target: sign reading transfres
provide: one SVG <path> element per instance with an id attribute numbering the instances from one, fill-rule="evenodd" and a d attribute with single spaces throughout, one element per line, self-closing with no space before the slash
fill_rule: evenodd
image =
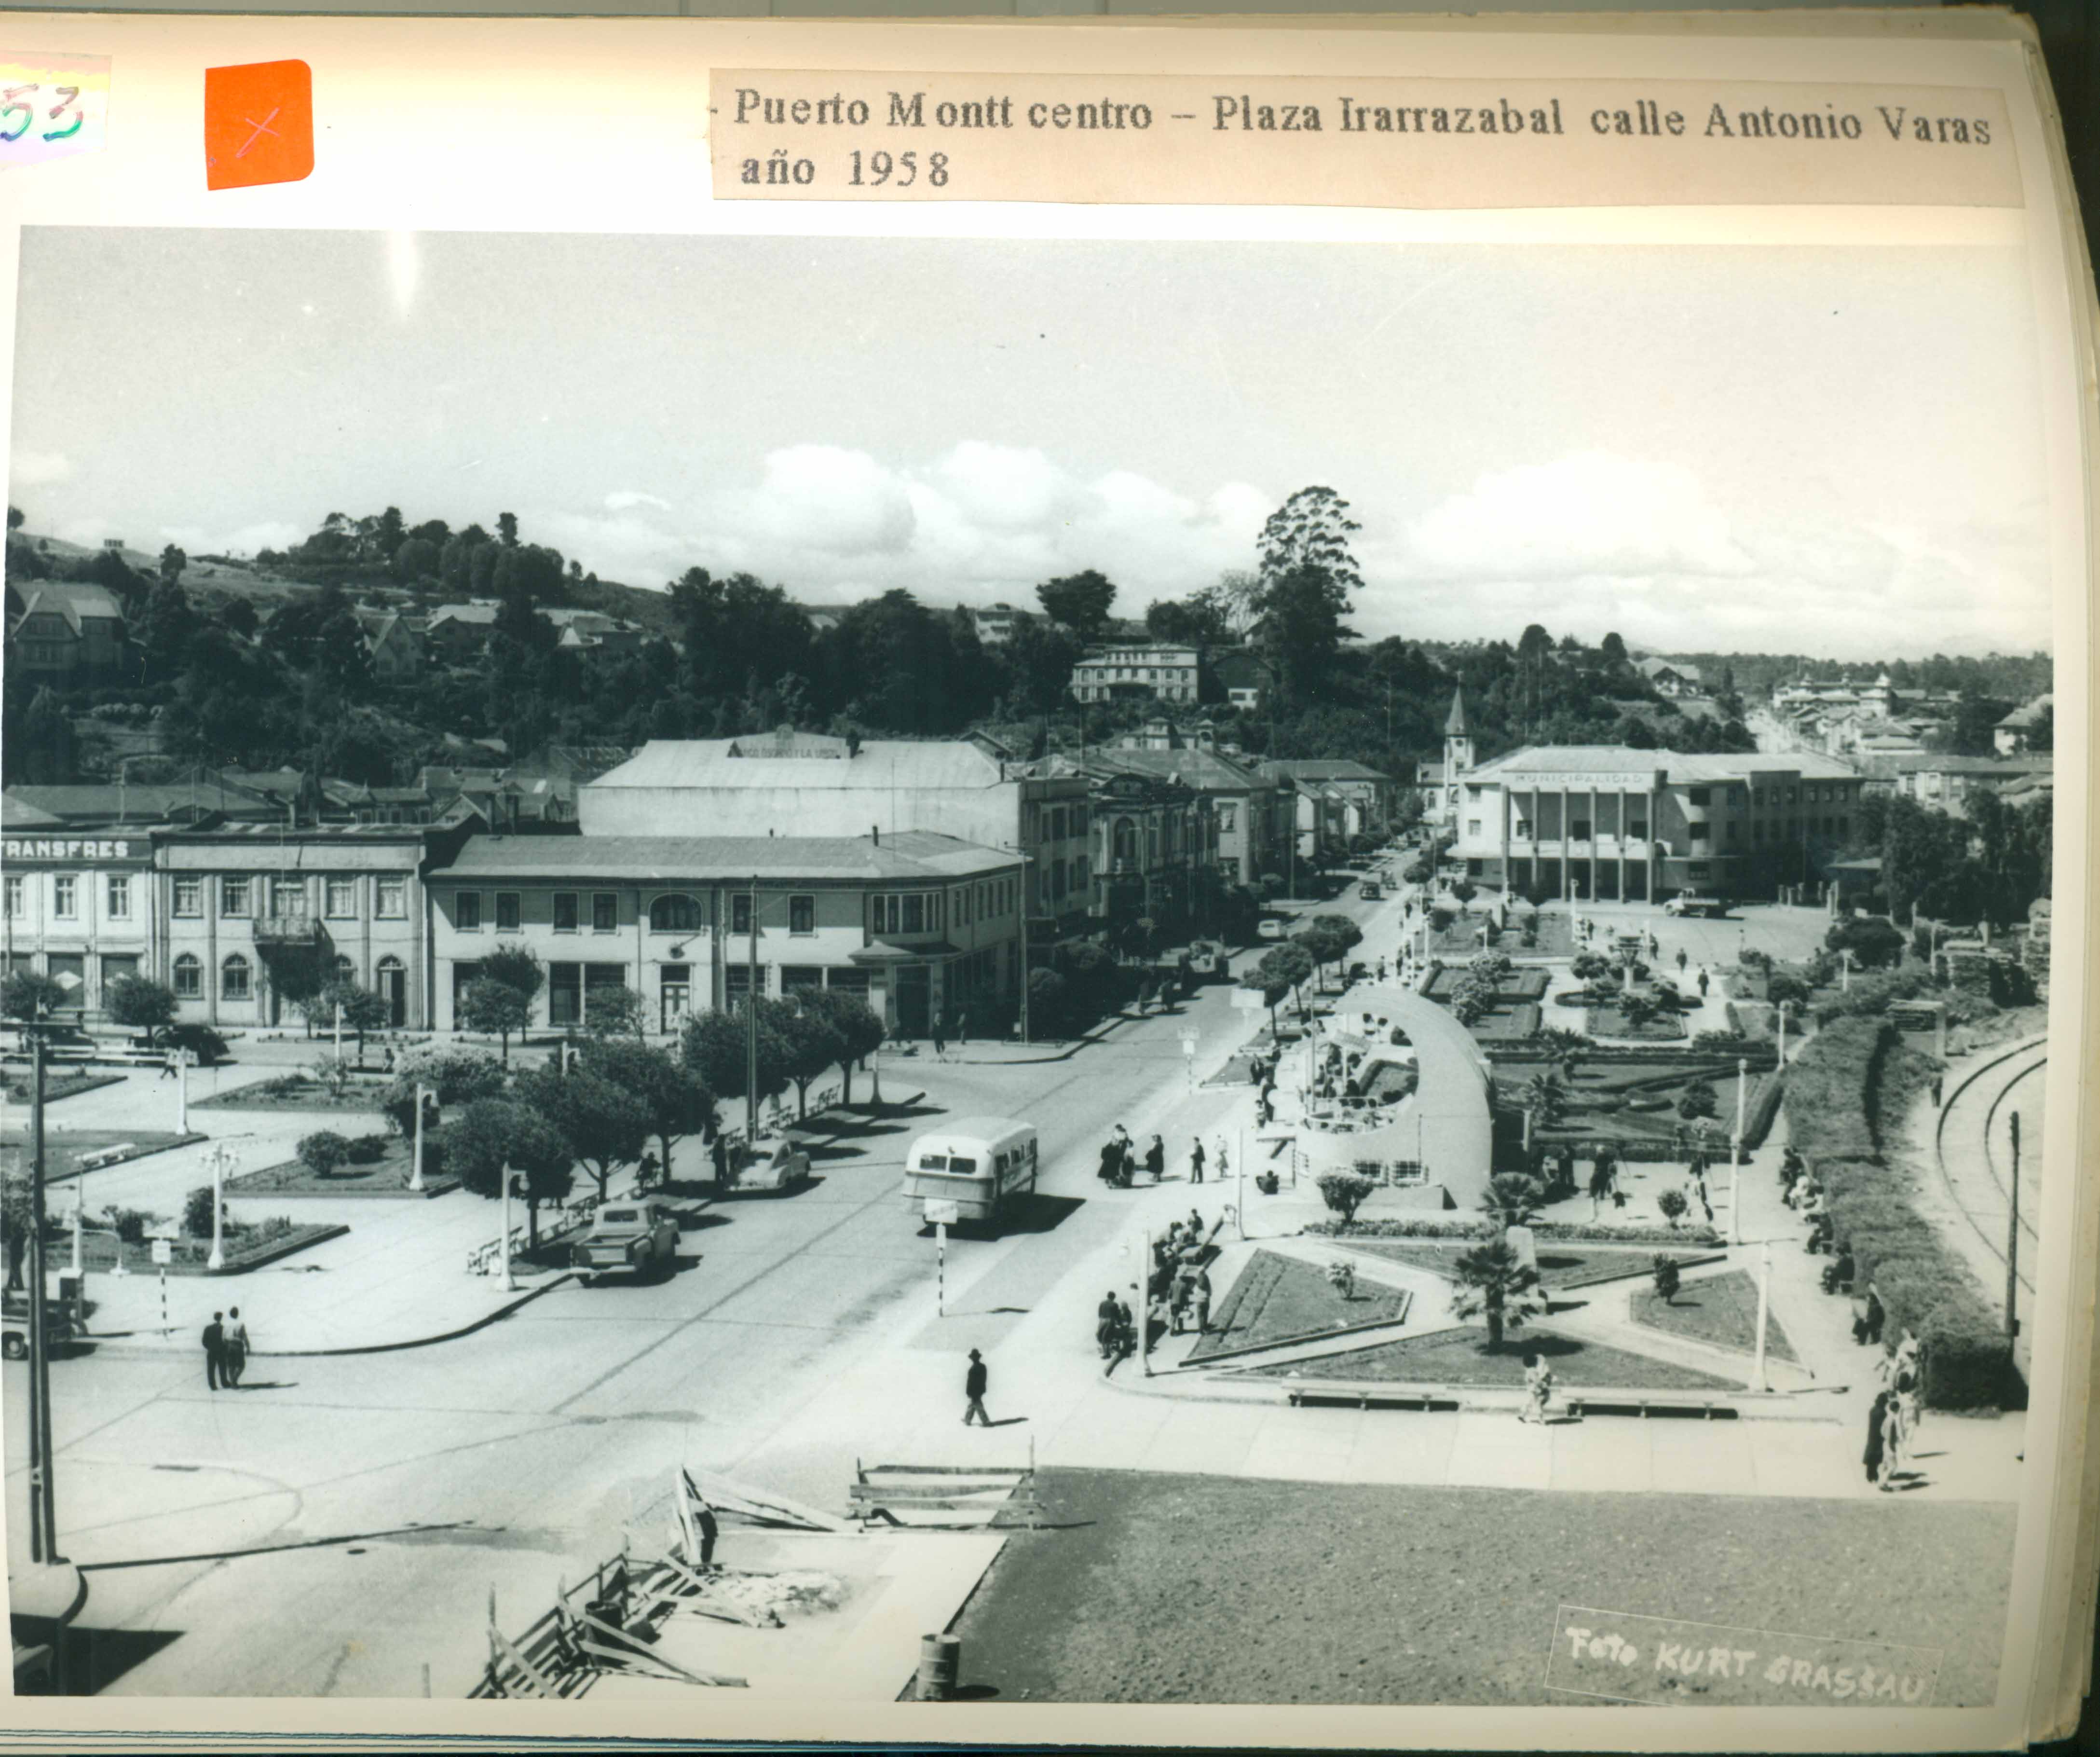
<path id="1" fill-rule="evenodd" d="M 110 863 L 151 864 L 151 843 L 131 839 L 7 838 L 0 841 L 0 860 L 8 863 L 54 864 Z"/>

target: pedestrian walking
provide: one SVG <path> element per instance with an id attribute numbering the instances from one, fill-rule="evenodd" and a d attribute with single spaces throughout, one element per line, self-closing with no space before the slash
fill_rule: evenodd
<path id="1" fill-rule="evenodd" d="M 1710 976 L 1706 969 L 1701 966 L 1696 978 L 1699 991 L 1702 1000 L 1708 996 L 1710 985 Z"/>
<path id="2" fill-rule="evenodd" d="M 711 1159 L 714 1178 L 718 1190 L 727 1190 L 730 1182 L 729 1151 L 726 1137 L 718 1129 L 713 1136 L 710 1146 Z"/>
<path id="3" fill-rule="evenodd" d="M 1537 1350 L 1529 1350 L 1524 1357 L 1525 1402 L 1520 1412 L 1520 1420 L 1544 1424 L 1553 1390 L 1553 1375 Z"/>
<path id="4" fill-rule="evenodd" d="M 1935 1108 L 1940 1107 L 1943 1101 L 1943 1076 L 1935 1074 L 1931 1083 L 1930 1091 L 1932 1102 Z"/>
<path id="5" fill-rule="evenodd" d="M 1886 1446 L 1884 1426 L 1890 1393 L 1885 1389 L 1877 1394 L 1869 1411 L 1867 1436 L 1863 1456 L 1866 1480 L 1872 1486 L 1884 1489 L 1888 1486 L 1882 1480 Z"/>
<path id="6" fill-rule="evenodd" d="M 986 1428 L 991 1425 L 983 1401 L 988 1385 L 988 1371 L 978 1350 L 973 1348 L 968 1355 L 970 1365 L 966 1373 L 964 1389 L 968 1401 L 962 1424 L 968 1426 L 973 1419 Z"/>
<path id="7" fill-rule="evenodd" d="M 1114 1290 L 1110 1290 L 1096 1309 L 1096 1342 L 1101 1357 L 1105 1361 L 1113 1358 L 1116 1351 L 1119 1331 L 1119 1305 Z"/>
<path id="8" fill-rule="evenodd" d="M 211 1322 L 205 1327 L 202 1335 L 202 1344 L 205 1353 L 208 1389 L 218 1389 L 223 1370 L 224 1357 L 223 1313 L 215 1311 Z"/>
<path id="9" fill-rule="evenodd" d="M 1221 1134 L 1216 1138 L 1215 1158 L 1215 1172 L 1218 1181 L 1223 1183 L 1229 1181 L 1231 1175 L 1228 1145 L 1224 1136 Z"/>
<path id="10" fill-rule="evenodd" d="M 1211 1286 L 1207 1272 L 1198 1266 L 1191 1285 L 1190 1300 L 1195 1330 L 1199 1336 L 1207 1334 L 1211 1300 Z"/>
<path id="11" fill-rule="evenodd" d="M 1155 1132 L 1145 1153 L 1145 1168 L 1153 1183 L 1156 1185 L 1163 1181 L 1166 1150 L 1162 1136 Z"/>
<path id="12" fill-rule="evenodd" d="M 231 1309 L 223 1332 L 223 1380 L 237 1389 L 243 1375 L 249 1349 L 249 1332 L 236 1306 Z"/>
<path id="13" fill-rule="evenodd" d="M 968 1039 L 968 1022 L 966 1011 L 959 1011 L 955 1020 L 955 1039 L 959 1048 L 967 1044 Z"/>
<path id="14" fill-rule="evenodd" d="M 1882 1417 L 1883 1433 L 1882 1490 L 1893 1492 L 1895 1477 L 1904 1469 L 1904 1456 L 1908 1438 L 1904 1424 L 1902 1397 L 1892 1391 L 1881 1394 L 1886 1399 Z"/>
<path id="15" fill-rule="evenodd" d="M 1206 1161 L 1206 1153 L 1202 1140 L 1198 1137 L 1193 1139 L 1190 1156 L 1190 1181 L 1199 1185 L 1203 1182 Z"/>
<path id="16" fill-rule="evenodd" d="M 1681 975 L 1685 970 L 1688 963 L 1688 955 L 1685 949 L 1680 947 L 1676 955 L 1675 961 L 1677 968 Z"/>
<path id="17" fill-rule="evenodd" d="M 946 1041 L 943 1022 L 937 1016 L 931 1022 L 931 1035 L 936 1060 L 943 1062 L 946 1061 Z"/>
<path id="18" fill-rule="evenodd" d="M 178 1049 L 170 1049 L 163 1057 L 160 1079 L 178 1078 L 182 1052 Z"/>
<path id="19" fill-rule="evenodd" d="M 1121 1158 L 1120 1148 L 1113 1136 L 1101 1148 L 1097 1175 L 1101 1181 L 1112 1185 L 1118 1182 Z"/>

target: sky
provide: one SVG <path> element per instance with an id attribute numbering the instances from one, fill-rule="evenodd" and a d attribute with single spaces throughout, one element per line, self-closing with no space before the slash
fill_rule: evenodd
<path id="1" fill-rule="evenodd" d="M 693 566 L 752 572 L 814 605 L 904 585 L 930 603 L 1031 603 L 1039 581 L 1092 567 L 1118 582 L 1124 616 L 1253 565 L 1262 521 L 1297 488 L 1328 485 L 1352 504 L 1365 587 L 1352 624 L 1366 638 L 1515 638 L 1525 624 L 1658 650 L 1801 651 L 1859 659 L 2045 648 L 2051 632 L 2037 384 L 2018 250 L 649 237 L 71 228 L 24 229 L 9 497 L 38 534 L 236 554 L 293 543 L 333 510 L 494 525 L 498 512 L 601 576 L 655 587 Z"/>

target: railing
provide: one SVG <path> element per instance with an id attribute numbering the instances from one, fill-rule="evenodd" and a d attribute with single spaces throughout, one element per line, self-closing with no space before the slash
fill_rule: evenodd
<path id="1" fill-rule="evenodd" d="M 302 910 L 269 914 L 255 920 L 252 933 L 257 943 L 318 943 L 324 935 L 320 919 Z"/>

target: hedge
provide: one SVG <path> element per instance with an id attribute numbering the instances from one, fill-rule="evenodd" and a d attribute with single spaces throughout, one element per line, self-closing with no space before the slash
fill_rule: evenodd
<path id="1" fill-rule="evenodd" d="M 1890 1064 L 1898 1034 L 1887 1019 L 1855 1016 L 1838 1019 L 1815 1036 L 1789 1071 L 1784 1101 L 1794 1143 L 1814 1145 L 1806 1154 L 1825 1191 L 1835 1238 L 1854 1252 L 1857 1289 L 1872 1281 L 1885 1309 L 1886 1335 L 1910 1330 L 1926 1347 L 1925 1394 L 1929 1406 L 1945 1410 L 2023 1406 L 2025 1395 L 2001 1320 L 1938 1228 L 1917 1212 L 1905 1195 L 1906 1171 L 1885 1163 L 1876 1133 L 1877 1108 L 1885 1080 L 1899 1074 Z"/>
<path id="2" fill-rule="evenodd" d="M 1530 1227 L 1537 1242 L 1578 1243 L 1636 1245 L 1665 1244 L 1714 1248 L 1723 1244 L 1719 1233 L 1705 1225 L 1613 1227 L 1538 1221 Z M 1355 1221 L 1344 1234 L 1335 1223 L 1325 1221 L 1307 1224 L 1301 1230 L 1309 1236 L 1344 1236 L 1350 1238 L 1412 1238 L 1480 1241 L 1489 1234 L 1483 1221 L 1434 1221 L 1381 1217 Z"/>

